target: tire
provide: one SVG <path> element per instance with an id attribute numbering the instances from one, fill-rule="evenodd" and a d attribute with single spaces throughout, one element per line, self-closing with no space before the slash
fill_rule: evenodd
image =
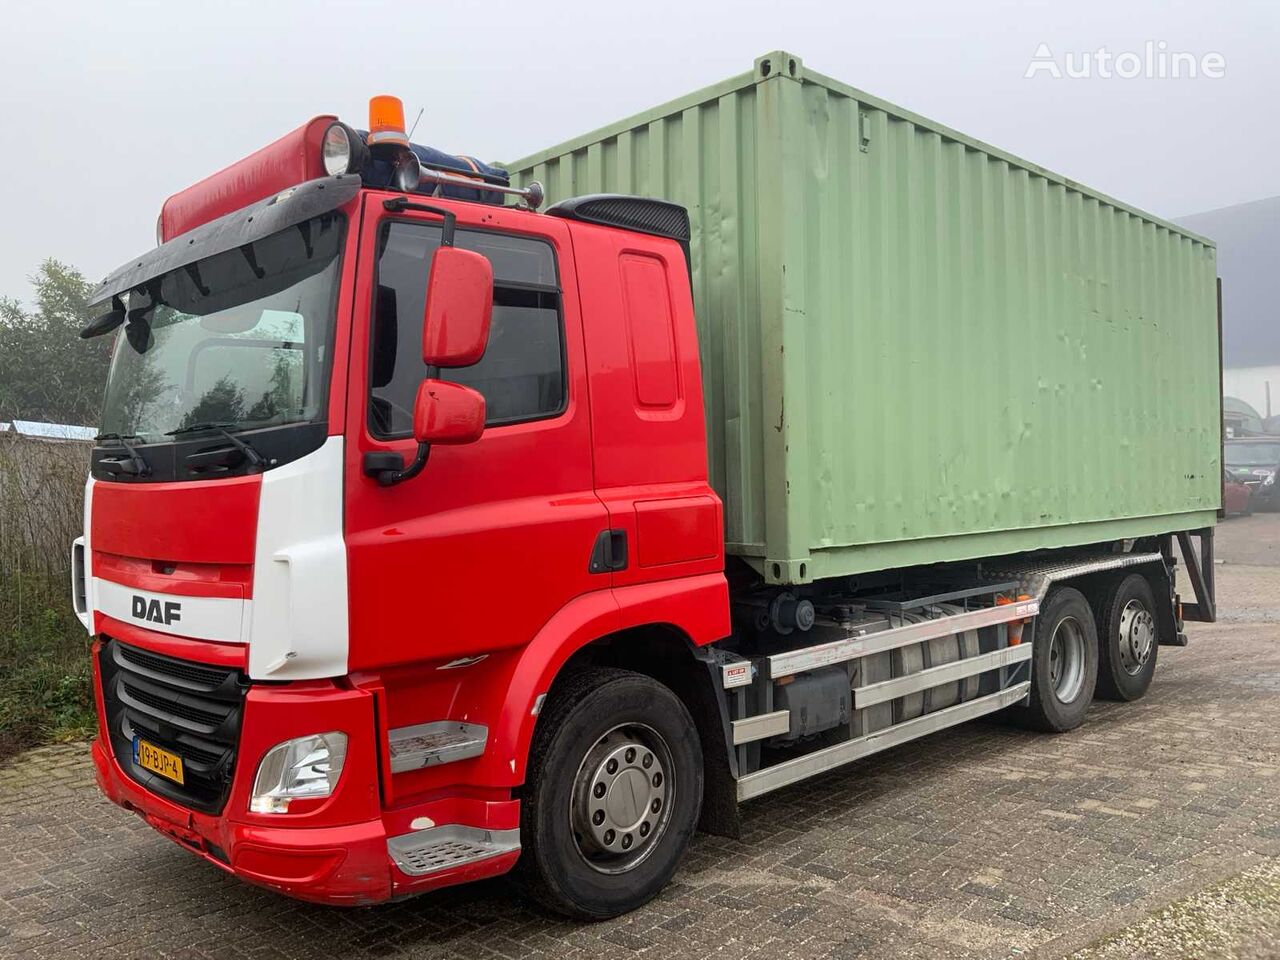
<path id="1" fill-rule="evenodd" d="M 1072 587 L 1056 587 L 1049 592 L 1036 619 L 1031 666 L 1030 705 L 1019 709 L 1017 716 L 1025 726 L 1048 732 L 1066 732 L 1081 725 L 1092 699 L 1097 679 L 1098 642 L 1094 613 L 1081 593 Z"/>
<path id="2" fill-rule="evenodd" d="M 569 675 L 556 686 L 536 728 L 521 809 L 522 856 L 517 870 L 529 894 L 552 911 L 580 920 L 603 920 L 631 911 L 652 899 L 673 876 L 695 829 L 702 803 L 704 762 L 695 724 L 681 700 L 667 687 L 642 674 L 611 668 L 591 668 Z"/>
<path id="3" fill-rule="evenodd" d="M 1151 684 L 1155 671 L 1158 647 L 1158 626 L 1154 593 L 1148 580 L 1141 574 L 1133 573 L 1122 578 L 1098 595 L 1095 609 L 1098 638 L 1098 669 L 1097 696 L 1108 700 L 1133 701 L 1143 696 Z"/>

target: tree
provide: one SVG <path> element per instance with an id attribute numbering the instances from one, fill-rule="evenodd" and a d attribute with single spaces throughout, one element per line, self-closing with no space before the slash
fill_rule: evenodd
<path id="1" fill-rule="evenodd" d="M 234 423 L 244 419 L 245 396 L 243 391 L 227 376 L 223 376 L 208 389 L 182 418 L 179 428 L 189 428 L 197 424 L 209 422 L 229 422 Z"/>
<path id="2" fill-rule="evenodd" d="M 32 280 L 35 290 L 35 309 L 29 312 L 15 299 L 0 298 L 0 420 L 24 419 L 88 425 L 97 423 L 109 364 L 113 337 L 108 335 L 85 341 L 77 335 L 93 316 L 86 299 L 92 286 L 74 269 L 54 259 L 45 260 Z"/>

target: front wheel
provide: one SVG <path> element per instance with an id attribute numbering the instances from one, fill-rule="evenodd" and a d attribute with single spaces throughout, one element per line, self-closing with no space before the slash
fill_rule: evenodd
<path id="1" fill-rule="evenodd" d="M 702 755 L 695 724 L 681 701 L 667 687 L 644 675 L 612 668 L 592 668 L 568 676 L 555 690 L 537 725 L 521 812 L 522 854 L 520 868 L 530 894 L 551 909 L 577 919 L 605 919 L 633 910 L 657 895 L 674 873 L 693 833 L 703 797 Z"/>
<path id="2" fill-rule="evenodd" d="M 1032 681 L 1029 705 L 1020 709 L 1018 715 L 1030 727 L 1051 732 L 1064 732 L 1078 727 L 1083 721 L 1094 694 L 1098 670 L 1098 643 L 1094 614 L 1083 595 L 1072 587 L 1057 587 L 1050 591 L 1036 619 L 1031 667 Z"/>

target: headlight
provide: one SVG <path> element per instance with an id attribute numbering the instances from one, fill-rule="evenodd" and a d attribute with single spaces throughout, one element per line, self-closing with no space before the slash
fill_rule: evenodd
<path id="1" fill-rule="evenodd" d="M 288 740 L 276 745 L 267 752 L 257 770 L 249 809 L 256 813 L 286 813 L 293 798 L 322 798 L 330 796 L 337 785 L 345 760 L 348 738 L 344 732 L 331 732 Z"/>
<path id="2" fill-rule="evenodd" d="M 325 170 L 331 176 L 358 172 L 364 161 L 365 146 L 356 133 L 348 126 L 340 122 L 335 122 L 330 125 L 325 132 L 322 143 L 322 157 Z"/>

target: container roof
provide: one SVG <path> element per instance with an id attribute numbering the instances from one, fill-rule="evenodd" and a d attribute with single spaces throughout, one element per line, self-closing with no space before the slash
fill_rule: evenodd
<path id="1" fill-rule="evenodd" d="M 1211 247 L 1215 242 L 1189 228 L 1135 207 L 1039 165 L 813 70 L 794 54 L 779 50 L 759 56 L 751 70 L 559 144 L 501 165 L 516 175 L 563 155 L 583 150 L 596 143 L 611 139 L 633 128 L 646 125 L 759 83 L 779 78 L 805 84 L 817 84 L 860 103 L 934 132 L 944 139 L 963 144 L 1120 210 Z"/>

